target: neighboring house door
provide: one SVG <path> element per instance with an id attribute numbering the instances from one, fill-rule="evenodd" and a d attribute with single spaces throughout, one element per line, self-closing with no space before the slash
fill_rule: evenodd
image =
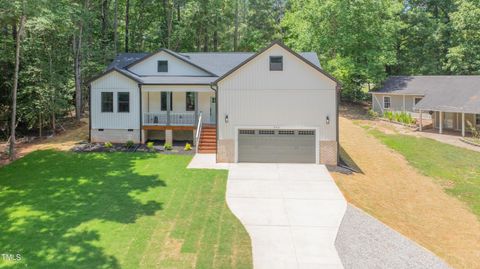
<path id="1" fill-rule="evenodd" d="M 210 123 L 215 124 L 216 124 L 216 97 L 210 97 Z"/>
<path id="2" fill-rule="evenodd" d="M 287 129 L 283 130 L 261 129 L 249 130 L 243 129 L 238 132 L 238 162 L 278 163 L 316 163 L 316 155 L 315 130 L 299 130 Z"/>

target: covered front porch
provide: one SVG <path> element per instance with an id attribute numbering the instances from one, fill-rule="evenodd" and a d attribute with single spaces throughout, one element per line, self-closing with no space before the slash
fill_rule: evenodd
<path id="1" fill-rule="evenodd" d="M 422 114 L 431 114 L 432 120 L 432 125 L 434 129 L 438 131 L 439 134 L 447 133 L 452 134 L 456 134 L 460 135 L 464 137 L 469 133 L 472 127 L 478 129 L 480 128 L 480 114 L 460 112 L 434 111 L 429 111 L 419 110 L 420 117 L 419 118 L 419 130 L 424 132 L 424 123 L 422 119 Z"/>
<path id="2" fill-rule="evenodd" d="M 195 144 L 198 143 L 199 136 L 203 125 L 216 125 L 216 105 L 215 92 L 207 85 L 142 85 L 141 89 L 142 93 L 142 141 L 163 141 L 167 143 L 173 143 L 173 141 L 181 141 Z"/>

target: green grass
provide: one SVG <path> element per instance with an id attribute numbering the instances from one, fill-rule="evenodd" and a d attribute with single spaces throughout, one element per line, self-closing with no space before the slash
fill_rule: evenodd
<path id="1" fill-rule="evenodd" d="M 454 196 L 467 203 L 475 214 L 480 217 L 480 153 L 473 151 L 457 147 L 430 139 L 397 134 L 386 134 L 376 129 L 372 129 L 368 132 L 377 138 L 389 147 L 403 155 L 411 165 L 415 167 L 422 173 L 439 181 L 445 188 L 446 192 Z"/>
<path id="2" fill-rule="evenodd" d="M 225 195 L 227 171 L 185 169 L 192 157 L 188 156 L 119 153 L 109 154 L 84 154 L 50 151 L 37 151 L 7 166 L 0 169 L 0 254 L 20 254 L 22 260 L 5 262 L 0 255 L 0 268 L 248 268 L 252 267 L 250 238 L 244 228 L 229 210 L 225 202 Z"/>

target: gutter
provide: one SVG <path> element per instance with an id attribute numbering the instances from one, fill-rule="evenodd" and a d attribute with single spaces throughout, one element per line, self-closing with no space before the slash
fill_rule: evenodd
<path id="1" fill-rule="evenodd" d="M 138 84 L 139 94 L 139 105 L 140 103 L 139 110 L 139 141 L 141 145 L 143 141 L 142 140 L 142 106 L 142 84 Z"/>
<path id="2" fill-rule="evenodd" d="M 89 95 L 89 143 L 93 142 L 92 141 L 91 135 L 92 125 L 92 109 L 91 102 L 92 98 L 91 91 L 91 84 L 88 85 Z"/>
<path id="3" fill-rule="evenodd" d="M 336 115 L 336 130 L 337 148 L 337 165 L 340 164 L 340 149 L 339 130 L 339 109 L 341 93 L 341 89 L 342 89 L 340 84 L 337 84 L 336 89 Z"/>

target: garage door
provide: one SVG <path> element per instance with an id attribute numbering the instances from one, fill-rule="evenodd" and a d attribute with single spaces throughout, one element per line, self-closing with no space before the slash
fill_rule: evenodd
<path id="1" fill-rule="evenodd" d="M 274 129 L 240 129 L 238 136 L 238 162 L 280 163 L 315 163 L 316 157 L 315 130 Z"/>

